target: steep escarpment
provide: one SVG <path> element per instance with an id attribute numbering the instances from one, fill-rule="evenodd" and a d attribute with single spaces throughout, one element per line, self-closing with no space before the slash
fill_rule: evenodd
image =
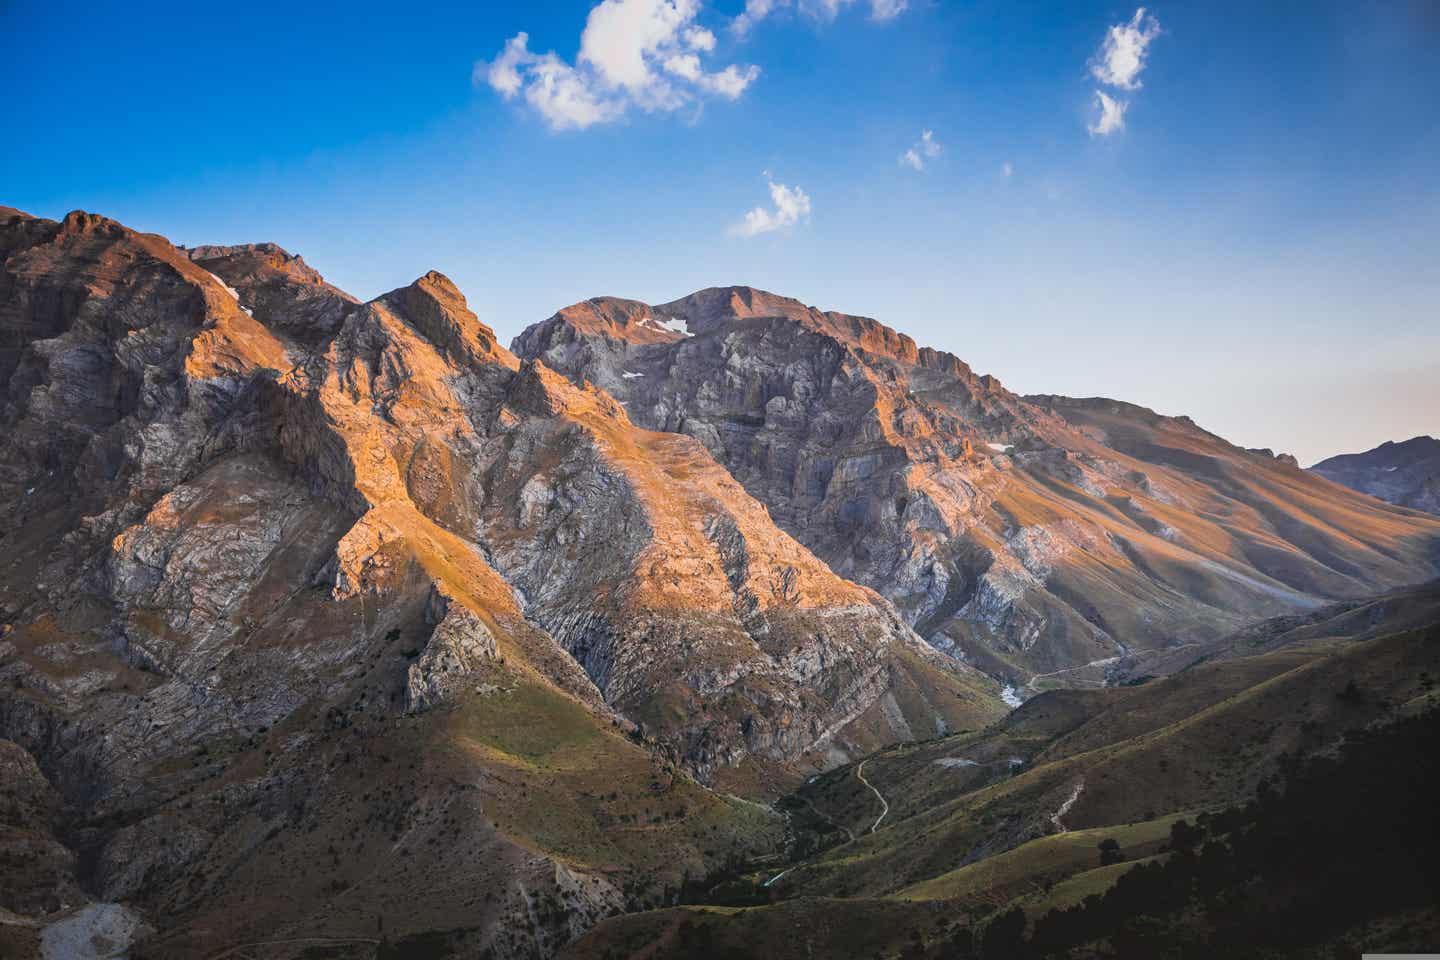
<path id="1" fill-rule="evenodd" d="M 658 306 L 604 297 L 574 305 L 522 333 L 512 345 L 517 353 L 612 393 L 638 425 L 695 436 L 776 519 L 839 574 L 881 591 L 932 644 L 1022 685 L 1093 682 L 1126 653 L 1217 638 L 1252 620 L 1423 579 L 1434 570 L 1440 524 L 1351 495 L 1300 471 L 1287 461 L 1239 449 L 1187 422 L 1113 401 L 1017 396 L 947 353 L 927 349 L 873 320 L 830 312 L 751 288 L 716 288 Z"/>
<path id="2" fill-rule="evenodd" d="M 840 578 L 790 535 L 692 438 L 638 428 L 614 398 L 508 353 L 439 273 L 361 305 L 274 245 L 183 250 L 88 213 L 51 222 L 0 209 L 0 521 L 5 549 L 0 557 L 0 735 L 32 758 L 59 800 L 26 806 L 16 828 L 103 918 L 121 900 L 157 929 L 132 924 L 150 956 L 197 956 L 245 942 L 317 937 L 352 946 L 441 935 L 454 949 L 546 957 L 609 912 L 672 901 L 686 880 L 773 848 L 784 834 L 778 814 L 705 788 L 705 780 L 761 794 L 886 743 L 981 725 L 1002 712 L 994 683 L 934 653 L 878 593 Z M 72 907 L 6 888 L 4 906 L 38 929 Z"/>

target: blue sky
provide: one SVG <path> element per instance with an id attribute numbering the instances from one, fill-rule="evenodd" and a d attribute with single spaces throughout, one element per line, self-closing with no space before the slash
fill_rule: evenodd
<path id="1" fill-rule="evenodd" d="M 1422 433 L 1440 434 L 1440 7 L 1433 2 L 1171 2 L 1137 6 L 1102 2 L 792 0 L 736 29 L 745 1 L 633 0 L 426 5 L 362 4 L 84 4 L 0 1 L 6 147 L 0 154 L 0 202 L 53 218 L 83 207 L 188 244 L 275 240 L 362 298 L 402 285 L 433 267 L 450 275 L 503 338 L 583 297 L 610 293 L 659 303 L 712 284 L 749 283 L 828 308 L 874 316 L 1022 391 L 1114 396 L 1194 419 L 1238 443 L 1295 451 L 1304 462 Z M 1098 133 L 1097 90 L 1125 106 L 1123 127 Z M 1126 28 L 1118 60 L 1104 45 L 1112 27 Z"/>

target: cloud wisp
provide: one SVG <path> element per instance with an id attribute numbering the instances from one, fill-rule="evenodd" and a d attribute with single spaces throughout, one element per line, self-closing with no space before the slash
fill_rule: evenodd
<path id="1" fill-rule="evenodd" d="M 1100 83 L 1118 90 L 1132 92 L 1141 88 L 1140 75 L 1146 67 L 1150 44 L 1162 33 L 1159 21 L 1140 6 L 1129 22 L 1111 26 L 1089 65 L 1090 74 Z M 1117 94 L 1112 96 L 1096 88 L 1094 100 L 1099 115 L 1087 126 L 1091 136 L 1108 136 L 1125 129 L 1125 115 L 1131 102 Z"/>
<path id="2" fill-rule="evenodd" d="M 835 20 L 843 9 L 855 4 L 860 0 L 747 0 L 743 11 L 731 21 L 731 30 L 738 36 L 744 36 L 760 22 L 778 11 L 795 7 L 803 14 L 819 22 L 829 22 Z M 872 21 L 886 21 L 896 18 L 908 8 L 909 0 L 865 0 Z"/>
<path id="3" fill-rule="evenodd" d="M 943 149 L 940 143 L 934 139 L 933 130 L 923 130 L 920 140 L 899 156 L 899 163 L 912 169 L 917 172 L 923 172 L 929 160 L 936 158 L 941 155 Z"/>
<path id="4" fill-rule="evenodd" d="M 809 219 L 811 211 L 811 199 L 799 186 L 791 187 L 776 182 L 766 176 L 774 210 L 759 205 L 745 214 L 743 219 L 730 228 L 729 233 L 734 236 L 751 237 L 792 227 Z"/>
<path id="5" fill-rule="evenodd" d="M 1092 136 L 1106 136 L 1124 129 L 1124 117 L 1129 105 L 1128 101 L 1111 97 L 1102 91 L 1095 90 L 1095 103 L 1099 110 L 1099 116 L 1089 125 L 1088 129 Z"/>
<path id="6" fill-rule="evenodd" d="M 581 36 L 580 51 L 573 65 L 552 52 L 536 53 L 530 50 L 528 33 L 522 32 L 509 40 L 495 60 L 475 64 L 474 81 L 487 84 L 508 101 L 521 96 L 555 130 L 584 129 L 596 124 L 619 120 L 633 107 L 649 112 L 677 110 L 709 97 L 737 100 L 761 74 L 758 66 L 734 64 L 710 70 L 704 62 L 716 49 L 715 34 L 695 22 L 700 7 L 699 0 L 603 0 L 591 9 Z"/>

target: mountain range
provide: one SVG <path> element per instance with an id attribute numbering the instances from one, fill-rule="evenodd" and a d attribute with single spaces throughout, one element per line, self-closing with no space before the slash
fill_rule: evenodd
<path id="1" fill-rule="evenodd" d="M 1238 448 L 1190 422 L 1115 400 L 1020 395 L 881 324 L 745 287 L 711 288 L 660 306 L 604 297 L 567 307 L 503 347 L 439 272 L 363 304 L 274 244 L 185 248 L 82 211 L 55 222 L 0 207 L 0 762 L 6 771 L 0 809 L 0 944 L 20 956 L 97 938 L 147 957 L 469 955 L 528 957 L 617 949 L 606 937 L 667 938 L 667 910 L 733 881 L 780 895 L 884 897 L 1063 830 L 1169 817 L 1250 792 L 1281 750 L 1319 744 L 1431 695 L 1411 689 L 1414 671 L 1431 664 L 1432 596 L 1410 586 L 1440 574 L 1440 517 L 1369 498 L 1286 459 Z M 1193 777 L 1158 803 L 1097 789 L 1095 778 L 1133 776 L 1127 759 L 1085 773 L 1086 792 L 1048 820 L 1082 756 L 1121 750 L 1215 709 L 1174 746 L 1193 755 Z M 1366 710 L 1216 707 L 1263 685 L 1311 695 L 1357 666 L 1363 648 L 1372 689 Z M 1247 725 L 1285 721 L 1244 776 L 1222 777 L 1232 716 Z M 891 784 L 890 771 L 927 741 L 984 772 L 919 754 L 924 773 L 961 770 L 962 782 Z M 905 791 L 888 835 L 854 811 Z M 794 865 L 788 888 L 745 879 L 771 862 Z M 1312 622 L 1335 628 L 1306 636 L 1344 650 L 1284 640 Z"/>

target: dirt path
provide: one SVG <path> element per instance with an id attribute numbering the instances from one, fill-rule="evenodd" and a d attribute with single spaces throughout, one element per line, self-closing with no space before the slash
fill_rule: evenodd
<path id="1" fill-rule="evenodd" d="M 356 943 L 376 945 L 379 941 L 372 938 L 348 937 L 301 937 L 302 938 L 268 940 L 239 944 L 210 955 L 206 960 L 218 960 L 255 947 L 301 944 L 330 945 L 352 944 Z"/>
<path id="2" fill-rule="evenodd" d="M 882 805 L 882 810 L 880 814 L 871 826 L 868 832 L 873 834 L 890 810 L 888 804 L 883 796 L 863 775 L 863 768 L 868 758 L 858 765 L 856 769 L 856 775 L 860 782 L 873 792 Z"/>

